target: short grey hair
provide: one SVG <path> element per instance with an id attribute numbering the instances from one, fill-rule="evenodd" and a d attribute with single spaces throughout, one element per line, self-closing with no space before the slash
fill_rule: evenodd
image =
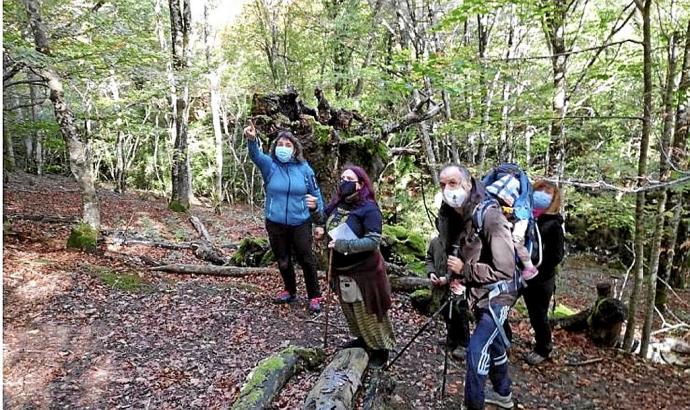
<path id="1" fill-rule="evenodd" d="M 460 173 L 462 178 L 466 181 L 471 181 L 471 175 L 468 169 L 465 167 L 457 163 L 448 163 L 444 165 L 443 165 L 439 173 L 440 176 L 444 171 L 445 171 L 451 168 L 457 168 Z"/>

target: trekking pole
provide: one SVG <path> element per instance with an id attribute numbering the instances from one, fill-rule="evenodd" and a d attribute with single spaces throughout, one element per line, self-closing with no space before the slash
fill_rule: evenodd
<path id="1" fill-rule="evenodd" d="M 428 326 L 442 311 L 449 303 L 451 299 L 447 299 L 439 309 L 435 312 L 432 315 L 422 326 L 410 340 L 403 348 L 384 368 L 384 370 L 388 370 L 398 359 L 409 347 L 416 339 Z"/>
<path id="2" fill-rule="evenodd" d="M 448 358 L 450 341 L 450 335 L 447 329 L 446 343 L 444 357 L 444 362 L 442 378 L 441 397 L 442 401 L 445 397 L 445 390 L 447 379 Z M 450 303 L 449 309 L 448 319 L 451 323 L 454 309 L 455 296 L 451 289 L 448 299 Z M 453 249 L 452 254 L 457 257 L 459 250 L 459 245 L 455 244 L 456 245 L 452 245 Z M 449 289 L 450 287 L 450 279 L 448 282 Z"/>
<path id="3" fill-rule="evenodd" d="M 332 267 L 332 262 L 333 250 L 331 247 L 329 250 L 328 266 L 326 279 L 327 289 L 325 301 L 324 305 L 325 315 L 324 341 L 324 351 L 327 347 L 328 330 L 329 320 L 329 301 L 331 294 L 331 287 L 330 282 Z"/>
<path id="4" fill-rule="evenodd" d="M 445 397 L 445 394 L 447 377 L 448 359 L 450 340 L 450 332 L 446 331 L 446 341 L 444 357 L 444 362 L 442 379 L 441 396 L 442 401 Z M 453 305 L 452 296 L 448 299 L 450 300 L 449 313 L 449 323 L 452 319 L 453 309 Z"/>

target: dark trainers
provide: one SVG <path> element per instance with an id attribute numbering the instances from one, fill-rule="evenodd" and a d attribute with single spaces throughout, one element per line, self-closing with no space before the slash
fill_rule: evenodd
<path id="1" fill-rule="evenodd" d="M 366 348 L 366 344 L 363 338 L 359 337 L 350 341 L 340 346 L 344 349 L 351 348 Z"/>
<path id="2" fill-rule="evenodd" d="M 389 351 L 385 349 L 379 350 L 374 350 L 370 353 L 369 366 L 373 368 L 380 368 L 384 366 L 387 362 L 389 357 Z"/>
<path id="3" fill-rule="evenodd" d="M 277 304 L 282 304 L 295 302 L 297 299 L 295 295 L 291 294 L 286 290 L 282 290 L 273 300 L 273 302 Z"/>
<path id="4" fill-rule="evenodd" d="M 466 348 L 462 346 L 458 346 L 453 350 L 451 354 L 453 358 L 460 361 L 464 361 L 466 357 Z"/>
<path id="5" fill-rule="evenodd" d="M 549 358 L 543 356 L 539 354 L 534 351 L 532 351 L 525 355 L 525 360 L 528 364 L 533 365 L 537 365 L 547 360 Z"/>
<path id="6" fill-rule="evenodd" d="M 491 389 L 487 389 L 485 392 L 485 404 L 492 404 L 496 406 L 501 409 L 514 409 L 514 403 L 512 397 L 512 393 L 510 393 L 506 396 L 502 396 Z"/>
<path id="7" fill-rule="evenodd" d="M 320 297 L 317 297 L 310 299 L 309 308 L 310 312 L 317 313 L 321 312 L 321 302 L 322 298 Z"/>

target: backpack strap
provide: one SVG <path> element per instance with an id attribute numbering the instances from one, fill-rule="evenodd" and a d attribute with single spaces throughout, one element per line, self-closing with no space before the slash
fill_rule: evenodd
<path id="1" fill-rule="evenodd" d="M 494 206 L 500 209 L 500 205 L 496 199 L 490 196 L 488 196 L 477 204 L 473 211 L 472 215 L 472 219 L 474 231 L 471 241 L 472 242 L 478 238 L 482 233 L 484 224 L 484 220 L 486 213 L 490 207 Z"/>
<path id="2" fill-rule="evenodd" d="M 501 340 L 507 349 L 511 344 L 504 330 L 501 322 L 491 306 L 492 299 L 497 296 L 504 293 L 517 293 L 521 287 L 520 276 L 520 272 L 516 264 L 516 267 L 513 279 L 507 280 L 502 280 L 482 287 L 488 290 L 488 309 L 491 316 L 494 321 Z M 501 208 L 497 200 L 492 197 L 487 197 L 476 206 L 472 216 L 474 231 L 472 241 L 479 237 L 483 229 L 485 215 L 489 208 L 494 207 Z"/>

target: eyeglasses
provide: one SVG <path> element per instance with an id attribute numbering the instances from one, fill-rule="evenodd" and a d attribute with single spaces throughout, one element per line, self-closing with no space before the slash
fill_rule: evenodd
<path id="1" fill-rule="evenodd" d="M 359 182 L 359 180 L 355 178 L 354 179 L 347 177 L 341 177 L 341 182 Z"/>

